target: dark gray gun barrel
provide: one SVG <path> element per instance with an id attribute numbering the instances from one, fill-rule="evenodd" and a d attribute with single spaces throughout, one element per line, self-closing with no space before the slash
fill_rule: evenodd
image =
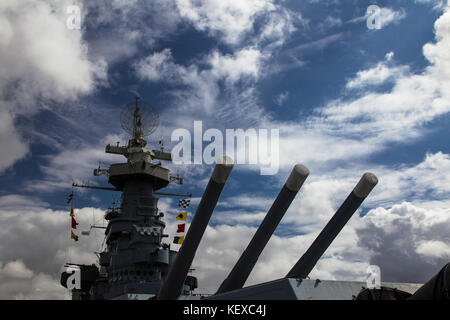
<path id="1" fill-rule="evenodd" d="M 292 171 L 290 175 L 274 202 L 245 250 L 242 254 L 230 273 L 220 286 L 216 294 L 242 288 L 255 265 L 261 253 L 287 210 L 309 174 L 309 170 L 305 165 L 297 164 Z"/>
<path id="2" fill-rule="evenodd" d="M 378 182 L 377 177 L 371 173 L 365 173 L 356 186 L 343 203 L 312 244 L 288 273 L 285 277 L 288 278 L 306 278 L 332 242 L 362 203 Z"/>
<path id="3" fill-rule="evenodd" d="M 202 237 L 208 224 L 213 211 L 217 203 L 221 193 L 233 167 L 233 160 L 229 157 L 223 156 L 221 162 L 217 163 L 199 204 L 190 226 L 188 230 L 183 243 L 161 286 L 157 295 L 157 300 L 173 300 L 178 298 L 180 294 L 187 275 Z"/>

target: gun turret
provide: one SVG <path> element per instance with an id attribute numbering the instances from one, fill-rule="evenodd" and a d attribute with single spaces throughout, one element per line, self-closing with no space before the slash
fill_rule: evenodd
<path id="1" fill-rule="evenodd" d="M 351 217 L 378 182 L 377 177 L 371 173 L 365 173 L 356 186 L 343 203 L 309 248 L 288 273 L 285 277 L 288 278 L 306 278 L 314 267 L 317 262 L 333 241 Z"/>
<path id="2" fill-rule="evenodd" d="M 418 289 L 408 300 L 450 300 L 450 263 L 448 263 L 432 278 Z"/>
<path id="3" fill-rule="evenodd" d="M 242 288 L 255 265 L 261 253 L 287 210 L 309 174 L 308 168 L 298 163 L 293 169 L 291 173 L 271 207 L 259 227 L 249 244 L 237 262 L 228 276 L 220 286 L 216 294 Z"/>
<path id="4" fill-rule="evenodd" d="M 157 295 L 157 300 L 173 300 L 178 298 L 200 242 L 205 231 L 213 211 L 217 203 L 221 193 L 233 167 L 234 161 L 229 157 L 223 156 L 221 162 L 216 165 L 208 184 L 202 197 L 187 233 L 184 241 L 162 284 Z"/>

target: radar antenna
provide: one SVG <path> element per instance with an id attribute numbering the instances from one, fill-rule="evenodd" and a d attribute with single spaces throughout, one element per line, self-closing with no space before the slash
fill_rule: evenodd
<path id="1" fill-rule="evenodd" d="M 131 103 L 127 104 L 121 113 L 120 121 L 123 129 L 132 136 L 132 139 L 136 141 L 140 141 L 154 132 L 157 128 L 159 124 L 159 115 L 154 107 L 148 103 L 143 101 L 140 101 L 138 97 L 136 97 L 136 101 Z"/>

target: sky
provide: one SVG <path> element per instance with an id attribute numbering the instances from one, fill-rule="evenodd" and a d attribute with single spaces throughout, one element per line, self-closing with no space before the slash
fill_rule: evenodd
<path id="1" fill-rule="evenodd" d="M 276 129 L 279 133 L 279 171 L 272 175 L 261 175 L 259 165 L 235 164 L 192 264 L 199 281 L 199 293 L 214 293 L 247 245 L 296 163 L 305 164 L 311 172 L 258 261 L 245 285 L 250 285 L 283 277 L 303 254 L 365 172 L 373 172 L 380 181 L 311 272 L 310 277 L 331 280 L 364 280 L 368 265 L 379 265 L 382 281 L 424 283 L 450 261 L 450 9 L 446 1 L 420 0 L 367 1 L 343 0 L 276 1 L 272 0 L 155 0 L 69 1 L 5 0 L 0 3 L 0 228 L 0 299 L 68 299 L 68 291 L 59 285 L 59 275 L 66 262 L 95 263 L 104 238 L 100 229 L 74 243 L 70 238 L 70 220 L 66 197 L 72 190 L 72 182 L 107 186 L 107 177 L 93 177 L 92 169 L 126 160 L 121 156 L 104 154 L 106 144 L 126 143 L 130 137 L 120 127 L 120 113 L 137 96 L 153 105 L 160 115 L 160 125 L 147 141 L 155 149 L 162 138 L 166 152 L 178 144 L 170 138 L 175 129 L 185 129 L 194 135 L 194 121 L 202 121 L 203 130 L 216 129 L 225 134 L 225 129 Z M 82 231 L 94 224 L 104 225 L 104 211 L 121 197 L 116 192 L 75 189 L 75 212 Z M 188 219 L 189 223 L 214 167 L 210 164 L 163 164 L 184 178 L 184 185 L 171 184 L 165 191 L 193 193 Z M 164 213 L 170 242 L 176 229 L 177 198 L 160 197 L 159 208 Z M 67 9 L 74 5 L 80 8 L 80 28 L 73 28 L 73 12 Z M 379 9 L 375 15 L 367 9 L 373 4 Z"/>

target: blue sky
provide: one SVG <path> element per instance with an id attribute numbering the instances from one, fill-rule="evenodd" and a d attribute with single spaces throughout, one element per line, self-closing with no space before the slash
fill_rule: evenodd
<path id="1" fill-rule="evenodd" d="M 304 163 L 312 172 L 262 255 L 247 284 L 282 277 L 306 249 L 365 171 L 378 175 L 379 184 L 320 261 L 311 276 L 326 279 L 362 279 L 368 264 L 379 264 L 385 281 L 424 282 L 450 259 L 449 232 L 450 157 L 449 153 L 450 87 L 450 12 L 445 1 L 347 1 L 333 0 L 287 1 L 251 0 L 243 2 L 174 0 L 166 1 L 115 0 L 105 4 L 82 1 L 22 1 L 7 1 L 0 6 L 0 84 L 1 88 L 0 103 L 0 205 L 2 224 L 9 226 L 0 233 L 0 278 L 17 289 L 5 291 L 0 287 L 0 297 L 51 298 L 62 296 L 57 281 L 58 273 L 67 258 L 93 262 L 101 243 L 101 233 L 84 238 L 76 246 L 68 239 L 65 197 L 71 190 L 72 181 L 106 185 L 106 177 L 92 177 L 92 171 L 101 160 L 104 166 L 124 159 L 104 154 L 104 145 L 129 139 L 120 126 L 120 111 L 138 95 L 156 107 L 161 117 L 159 129 L 148 139 L 153 148 L 162 137 L 167 151 L 177 143 L 170 140 L 173 129 L 184 128 L 193 132 L 193 122 L 201 120 L 204 128 L 230 129 L 247 128 L 279 129 L 280 135 L 280 169 L 275 176 L 262 176 L 257 166 L 236 165 L 219 203 L 194 262 L 202 291 L 213 291 L 227 274 L 251 237 L 295 164 Z M 120 196 L 110 192 L 77 190 L 76 203 L 81 225 L 87 229 L 92 222 L 102 223 L 102 211 Z M 172 185 L 167 191 L 190 192 L 194 195 L 191 216 L 213 168 L 207 165 L 168 165 L 174 172 L 178 172 L 186 179 L 183 186 Z M 173 198 L 160 198 L 160 208 L 166 212 L 167 233 L 174 232 L 176 204 Z M 81 7 L 81 30 L 71 30 L 65 25 L 69 15 L 66 10 L 71 3 Z M 380 29 L 369 29 L 367 7 L 378 5 Z M 404 272 L 404 265 L 412 265 L 411 272 Z M 31 237 L 33 245 L 23 248 Z M 43 264 L 36 251 L 48 261 Z M 38 235 L 47 229 L 45 238 Z"/>

